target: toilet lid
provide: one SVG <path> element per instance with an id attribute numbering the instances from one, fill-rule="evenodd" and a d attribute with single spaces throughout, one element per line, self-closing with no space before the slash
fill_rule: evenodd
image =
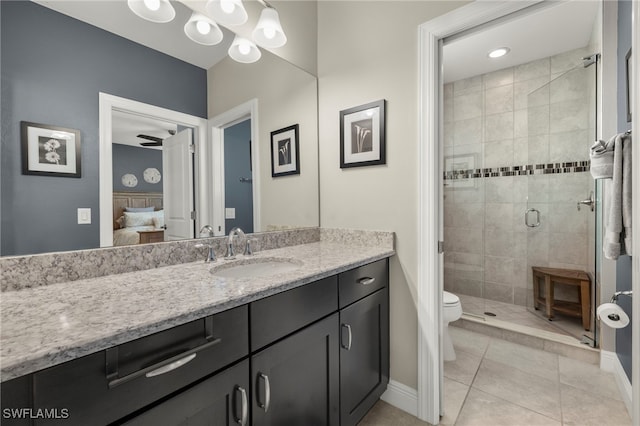
<path id="1" fill-rule="evenodd" d="M 445 305 L 448 305 L 455 304 L 459 303 L 459 297 L 454 294 L 444 291 L 443 294 L 443 301 Z"/>

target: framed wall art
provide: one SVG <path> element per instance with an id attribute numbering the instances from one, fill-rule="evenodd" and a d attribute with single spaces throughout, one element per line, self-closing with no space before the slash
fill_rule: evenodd
<path id="1" fill-rule="evenodd" d="M 385 149 L 385 99 L 340 111 L 340 167 L 344 168 L 386 164 Z"/>
<path id="2" fill-rule="evenodd" d="M 81 142 L 79 130 L 22 121 L 21 128 L 22 170 L 23 175 L 36 175 L 81 178 Z"/>
<path id="3" fill-rule="evenodd" d="M 300 174 L 299 153 L 299 141 L 298 137 L 300 125 L 296 124 L 291 126 L 271 132 L 271 153 L 272 177 L 276 177 L 288 175 Z"/>

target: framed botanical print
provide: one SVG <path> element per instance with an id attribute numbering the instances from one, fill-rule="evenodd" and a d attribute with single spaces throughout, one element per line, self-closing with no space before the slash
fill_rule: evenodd
<path id="1" fill-rule="evenodd" d="M 28 122 L 22 121 L 21 125 L 22 173 L 26 175 L 37 175 L 81 178 L 81 148 L 80 131 L 78 130 L 49 125 Z"/>

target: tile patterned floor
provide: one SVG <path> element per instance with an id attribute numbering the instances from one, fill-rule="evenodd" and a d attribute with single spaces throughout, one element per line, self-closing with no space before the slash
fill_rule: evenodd
<path id="1" fill-rule="evenodd" d="M 527 308 L 523 306 L 494 301 L 476 297 L 464 295 L 458 295 L 465 313 L 486 317 L 485 312 L 490 312 L 497 315 L 489 318 L 521 325 L 537 329 L 574 337 L 579 340 L 586 334 L 592 337 L 592 333 L 587 332 L 582 328 L 580 319 L 568 317 L 558 314 L 552 322 L 543 317 L 542 311 L 530 312 Z"/>
<path id="2" fill-rule="evenodd" d="M 452 362 L 445 362 L 444 372 L 445 416 L 441 418 L 440 425 L 471 426 L 590 426 L 631 426 L 631 421 L 612 375 L 601 370 L 597 366 L 459 328 L 451 327 L 450 331 L 458 359 Z M 363 419 L 359 426 L 415 426 L 428 424 L 380 400 Z"/>

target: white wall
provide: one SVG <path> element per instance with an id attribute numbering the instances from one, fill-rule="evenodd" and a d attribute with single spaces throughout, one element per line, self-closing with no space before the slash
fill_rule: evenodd
<path id="1" fill-rule="evenodd" d="M 258 98 L 258 110 L 261 206 L 260 211 L 262 229 L 256 231 L 263 231 L 273 227 L 306 227 L 319 225 L 317 102 L 317 79 L 310 74 L 267 52 L 263 52 L 262 58 L 254 64 L 240 64 L 227 57 L 208 71 L 208 116 L 213 117 L 255 98 Z M 300 174 L 271 178 L 271 163 L 270 132 L 299 123 L 300 165 Z"/>
<path id="2" fill-rule="evenodd" d="M 450 1 L 411 2 L 359 1 L 322 2 L 318 3 L 318 51 L 321 226 L 395 231 L 397 255 L 390 262 L 391 378 L 415 389 L 417 385 L 417 321 L 415 303 L 417 268 L 418 155 L 417 137 L 418 121 L 418 25 L 467 3 Z M 386 125 L 387 165 L 375 166 L 340 170 L 339 111 L 380 99 L 387 99 Z"/>

